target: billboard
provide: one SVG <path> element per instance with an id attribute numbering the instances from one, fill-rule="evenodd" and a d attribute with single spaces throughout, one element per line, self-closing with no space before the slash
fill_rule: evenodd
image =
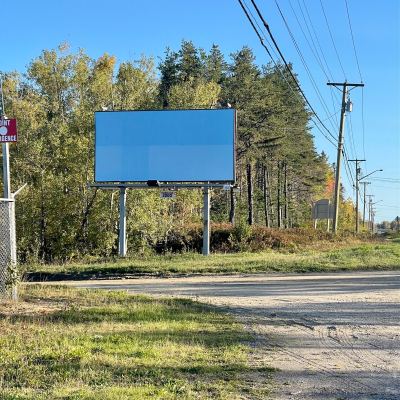
<path id="1" fill-rule="evenodd" d="M 129 111 L 108 111 L 95 113 L 95 182 L 146 182 L 150 180 L 157 180 L 161 182 L 233 182 L 235 178 L 235 148 L 236 112 L 232 109 L 208 110 Z"/>

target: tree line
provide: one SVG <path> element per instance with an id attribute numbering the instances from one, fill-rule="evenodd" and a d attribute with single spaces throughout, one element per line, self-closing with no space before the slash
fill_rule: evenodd
<path id="1" fill-rule="evenodd" d="M 143 55 L 139 60 L 117 63 L 115 56 L 105 54 L 97 59 L 90 58 L 82 48 L 72 54 L 67 43 L 62 43 L 57 49 L 45 50 L 29 64 L 25 72 L 12 71 L 3 73 L 4 110 L 7 118 L 17 118 L 19 142 L 10 146 L 11 182 L 14 191 L 27 181 L 28 187 L 17 197 L 16 208 L 19 257 L 21 262 L 43 262 L 63 261 L 87 255 L 102 256 L 118 254 L 118 193 L 87 187 L 94 179 L 94 110 L 123 110 L 189 109 L 234 107 L 238 114 L 236 179 L 240 193 L 216 191 L 212 193 L 212 221 L 282 228 L 310 226 L 311 203 L 323 197 L 332 197 L 329 184 L 333 179 L 333 172 L 325 154 L 316 152 L 309 123 L 311 114 L 297 92 L 287 86 L 288 73 L 282 65 L 258 65 L 251 49 L 246 46 L 226 58 L 215 44 L 209 51 L 197 47 L 190 41 L 183 40 L 180 49 L 176 51 L 167 48 L 163 56 L 157 59 Z M 127 196 L 127 220 L 128 250 L 145 253 L 168 241 L 168 237 L 176 231 L 202 222 L 202 196 L 200 190 L 180 190 L 172 200 L 163 200 L 157 191 L 131 190 Z M 342 227 L 355 216 L 351 201 L 342 199 L 342 206 L 349 209 L 341 218 Z"/>

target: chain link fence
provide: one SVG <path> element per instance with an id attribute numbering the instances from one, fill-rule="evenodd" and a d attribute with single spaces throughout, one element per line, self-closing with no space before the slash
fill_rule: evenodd
<path id="1" fill-rule="evenodd" d="M 10 284 L 13 280 L 14 273 L 12 272 L 15 268 L 17 263 L 16 256 L 16 245 L 15 222 L 15 208 L 14 201 L 8 201 L 0 200 L 0 299 L 8 299 L 14 297 L 14 291 L 16 295 L 16 287 L 11 287 Z"/>

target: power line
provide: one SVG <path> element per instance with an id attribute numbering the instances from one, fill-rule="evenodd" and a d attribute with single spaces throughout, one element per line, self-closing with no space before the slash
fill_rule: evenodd
<path id="1" fill-rule="evenodd" d="M 339 55 L 337 51 L 335 43 L 331 32 L 327 18 L 325 12 L 323 5 L 322 0 L 320 0 L 320 2 L 325 19 L 328 29 L 333 45 L 334 48 L 340 65 L 345 78 L 347 79 L 346 75 L 341 62 L 340 59 Z"/>
<path id="2" fill-rule="evenodd" d="M 326 60 L 322 47 L 319 41 L 318 36 L 316 33 L 312 20 L 308 11 L 308 9 L 305 0 L 302 0 L 304 7 L 305 10 L 313 32 L 320 51 L 321 53 L 327 69 L 329 73 L 331 80 L 334 81 L 333 75 Z M 339 105 L 341 104 L 341 100 L 338 97 L 336 92 L 333 92 L 332 88 L 330 88 L 331 90 L 332 103 L 334 104 L 333 97 L 333 93 L 335 96 L 336 100 Z M 304 19 L 306 24 L 308 30 L 308 25 L 304 16 L 299 0 L 297 0 Z M 310 33 L 310 37 L 315 47 L 315 45 L 310 32 L 309 32 Z M 337 121 L 337 123 L 339 129 L 339 124 Z M 316 50 L 317 54 L 318 54 L 317 48 Z M 328 80 L 329 82 L 329 77 Z"/>
<path id="3" fill-rule="evenodd" d="M 329 113 L 329 109 L 321 93 L 320 92 L 311 72 L 299 47 L 281 10 L 276 0 L 275 2 L 278 8 L 284 23 L 286 27 L 294 45 L 307 74 L 323 108 L 328 117 Z M 288 0 L 297 21 L 305 37 L 307 42 L 311 49 L 311 47 L 308 41 L 299 21 L 290 1 Z M 333 129 L 336 129 L 331 120 L 329 121 L 332 125 Z M 329 80 L 328 76 L 325 74 L 327 79 Z"/>
<path id="4" fill-rule="evenodd" d="M 326 65 L 327 69 L 332 80 L 333 81 L 334 81 L 333 76 L 329 68 L 329 64 L 327 62 L 323 51 L 319 41 L 318 36 L 315 31 L 314 26 L 311 19 L 306 5 L 305 0 L 303 0 L 303 3 L 308 17 L 313 31 L 321 53 Z"/>
<path id="5" fill-rule="evenodd" d="M 355 179 L 354 179 L 347 155 L 347 151 L 345 147 L 345 145 L 343 142 L 343 149 L 344 147 L 343 155 L 346 161 L 346 163 L 344 163 L 345 167 L 345 171 L 349 181 L 350 183 L 350 180 L 354 191 L 355 183 Z"/>
<path id="6" fill-rule="evenodd" d="M 332 118 L 337 115 L 337 114 L 341 112 L 341 110 L 339 110 L 335 112 L 329 116 L 325 119 L 322 121 L 325 121 Z"/>
<path id="7" fill-rule="evenodd" d="M 362 91 L 361 93 L 363 95 L 361 96 L 362 104 L 361 110 L 362 120 L 362 133 L 363 149 L 364 159 L 366 159 L 365 154 L 365 135 L 364 118 L 364 101 L 363 90 L 363 86 L 362 89 L 361 87 Z"/>
<path id="8" fill-rule="evenodd" d="M 315 53 L 302 27 L 295 11 L 290 0 L 288 0 L 291 8 L 296 19 L 302 32 L 305 39 L 311 50 L 321 69 L 325 75 L 327 80 L 329 81 L 329 78 L 319 57 L 318 52 Z M 315 45 L 312 39 L 308 25 L 305 19 L 303 11 L 300 5 L 299 0 L 297 0 L 304 20 L 308 31 L 315 49 L 316 49 Z"/>
<path id="9" fill-rule="evenodd" d="M 288 81 L 276 63 L 269 50 L 264 43 L 262 38 L 249 15 L 246 10 L 241 0 L 238 0 L 245 14 L 257 35 L 262 45 L 265 49 L 280 73 L 288 85 L 291 91 L 294 95 L 297 100 L 302 104 L 299 98 L 292 88 Z M 336 139 L 325 126 L 317 115 L 305 96 L 297 81 L 293 75 L 285 60 L 282 55 L 273 38 L 271 33 L 269 32 L 272 39 L 274 41 L 275 47 L 277 47 L 278 51 L 281 56 L 284 63 L 297 87 L 317 119 L 333 139 L 336 140 Z M 328 137 L 311 117 L 311 119 L 315 126 L 326 139 L 337 149 L 337 144 L 331 141 Z M 263 21 L 264 25 L 267 26 L 265 21 Z M 264 38 L 266 36 L 263 34 Z M 269 27 L 267 30 L 269 31 Z"/>
<path id="10" fill-rule="evenodd" d="M 310 108 L 314 115 L 320 123 L 328 133 L 335 141 L 337 140 L 323 123 L 311 105 L 300 86 L 297 80 L 294 76 L 281 51 L 274 38 L 270 30 L 269 25 L 265 21 L 254 0 L 251 0 L 252 3 L 257 12 L 273 43 L 279 54 L 294 82 L 297 88 Z M 275 1 L 278 7 L 279 7 L 276 1 Z M 238 1 L 241 3 L 241 0 Z"/>
<path id="11" fill-rule="evenodd" d="M 346 7 L 349 24 L 352 39 L 353 47 L 357 64 L 360 77 L 362 83 L 362 81 L 363 81 L 359 64 L 357 54 L 354 40 L 351 23 L 348 7 L 347 0 L 345 0 Z"/>
<path id="12" fill-rule="evenodd" d="M 352 158 L 358 158 L 357 155 L 354 138 L 354 133 L 352 123 L 352 119 L 350 114 L 349 114 L 347 119 L 348 131 L 350 139 L 350 141 L 352 145 L 355 157 Z"/>

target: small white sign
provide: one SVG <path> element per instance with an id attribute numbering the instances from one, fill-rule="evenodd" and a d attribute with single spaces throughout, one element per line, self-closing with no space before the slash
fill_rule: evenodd
<path id="1" fill-rule="evenodd" d="M 229 185 L 224 185 L 223 188 L 223 190 L 227 190 L 226 191 L 230 190 L 231 186 Z"/>
<path id="2" fill-rule="evenodd" d="M 161 198 L 165 198 L 169 199 L 174 198 L 175 194 L 175 192 L 171 191 L 161 191 Z"/>

